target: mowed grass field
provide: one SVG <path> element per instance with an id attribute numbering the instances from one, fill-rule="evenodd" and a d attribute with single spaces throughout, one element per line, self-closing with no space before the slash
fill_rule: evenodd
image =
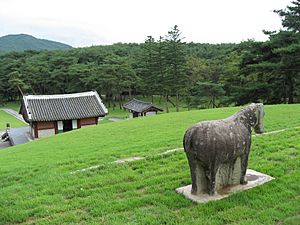
<path id="1" fill-rule="evenodd" d="M 19 120 L 7 113 L 1 110 L 1 108 L 9 108 L 14 110 L 18 112 L 20 108 L 20 106 L 19 102 L 11 102 L 4 104 L 0 105 L 0 131 L 2 131 L 6 129 L 6 124 L 9 123 L 11 128 L 22 127 L 28 125 Z"/>
<path id="2" fill-rule="evenodd" d="M 182 147 L 182 138 L 186 129 L 198 121 L 227 118 L 241 108 L 224 108 L 173 113 L 103 124 L 78 130 L 6 149 L 0 150 L 0 224 L 176 224 L 298 224 L 300 217 L 300 159 L 299 155 L 300 145 L 300 128 L 294 128 L 300 126 L 300 105 L 275 105 L 265 107 L 265 124 L 266 132 L 287 128 L 291 129 L 278 133 L 253 138 L 248 168 L 273 176 L 275 180 L 253 189 L 241 193 L 237 193 L 225 199 L 205 204 L 196 204 L 176 193 L 174 189 L 191 183 L 187 160 L 183 151 L 162 155 L 155 155 L 169 149 Z M 111 164 L 112 161 L 133 156 L 143 156 L 147 159 L 123 164 Z M 70 172 L 100 164 L 97 169 L 71 174 Z"/>
<path id="3" fill-rule="evenodd" d="M 0 109 L 0 131 L 5 130 L 6 128 L 6 124 L 9 123 L 11 128 L 22 127 L 28 125 L 19 120 L 9 114 L 5 112 Z"/>
<path id="4" fill-rule="evenodd" d="M 20 101 L 15 101 L 11 102 L 8 102 L 0 105 L 0 109 L 3 108 L 7 108 L 12 109 L 18 112 L 20 109 Z"/>

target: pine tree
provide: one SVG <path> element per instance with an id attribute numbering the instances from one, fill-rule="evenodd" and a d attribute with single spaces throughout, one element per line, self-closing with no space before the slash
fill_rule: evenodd
<path id="1" fill-rule="evenodd" d="M 182 89 L 187 80 L 186 69 L 186 54 L 184 46 L 183 37 L 181 37 L 181 33 L 176 24 L 168 33 L 165 37 L 165 51 L 164 51 L 166 67 L 166 84 L 171 94 L 176 95 L 176 111 L 179 112 L 179 96 Z M 167 93 L 165 98 L 168 98 L 169 93 Z"/>
<path id="2" fill-rule="evenodd" d="M 281 18 L 282 16 L 282 23 L 283 27 L 287 28 L 287 30 L 296 32 L 300 32 L 300 0 L 290 2 L 294 5 L 290 6 L 286 6 L 288 7 L 285 9 L 278 10 L 274 10 L 274 12 L 278 14 Z"/>

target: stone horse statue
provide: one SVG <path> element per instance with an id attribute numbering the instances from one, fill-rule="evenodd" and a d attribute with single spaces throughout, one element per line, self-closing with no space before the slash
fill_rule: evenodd
<path id="1" fill-rule="evenodd" d="M 260 103 L 256 104 L 252 103 L 235 114 L 223 120 L 209 121 L 201 122 L 196 124 L 187 130 L 184 136 L 183 144 L 189 163 L 192 181 L 192 188 L 191 193 L 196 195 L 201 193 L 205 193 L 212 195 L 221 190 L 225 187 L 238 184 L 246 184 L 247 182 L 245 177 L 248 163 L 248 159 L 251 143 L 251 135 L 252 127 L 258 133 L 262 133 L 264 129 L 263 121 L 264 115 L 264 106 Z"/>

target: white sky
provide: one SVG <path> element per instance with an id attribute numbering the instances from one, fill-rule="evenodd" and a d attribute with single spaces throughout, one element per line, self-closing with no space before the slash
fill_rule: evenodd
<path id="1" fill-rule="evenodd" d="M 262 29 L 271 30 L 277 30 L 281 28 L 281 21 L 278 15 L 272 12 L 275 9 L 284 9 L 292 0 L 166 0 L 43 0 L 0 0 L 0 35 L 26 33 L 41 38 L 64 42 L 75 47 L 108 44 L 119 42 L 134 42 L 141 43 L 150 35 L 156 38 L 163 36 L 176 24 L 182 32 L 186 42 L 213 43 L 224 43 L 233 42 L 237 43 L 244 40 L 253 39 L 260 41 L 266 40 L 267 36 L 262 33 Z"/>

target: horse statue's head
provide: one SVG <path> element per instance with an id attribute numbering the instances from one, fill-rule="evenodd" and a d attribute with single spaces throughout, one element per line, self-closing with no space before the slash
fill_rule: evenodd
<path id="1" fill-rule="evenodd" d="M 253 127 L 255 132 L 258 133 L 263 133 L 264 131 L 264 116 L 265 114 L 264 109 L 264 105 L 261 103 L 252 103 L 251 105 L 253 108 L 253 110 L 255 114 L 257 119 L 256 122 Z"/>

